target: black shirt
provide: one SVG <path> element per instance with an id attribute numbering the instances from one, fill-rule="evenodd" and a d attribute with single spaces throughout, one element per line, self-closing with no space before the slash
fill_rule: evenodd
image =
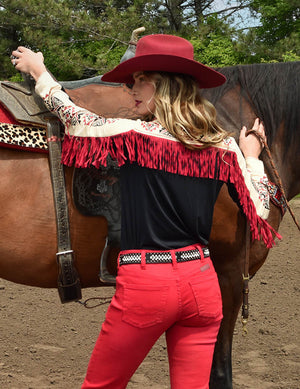
<path id="1" fill-rule="evenodd" d="M 135 164 L 127 163 L 121 167 L 121 197 L 122 215 L 121 250 L 140 249 L 167 250 L 174 249 L 197 243 L 208 244 L 212 223 L 213 211 L 215 203 L 223 182 L 212 179 L 190 177 L 142 167 Z"/>

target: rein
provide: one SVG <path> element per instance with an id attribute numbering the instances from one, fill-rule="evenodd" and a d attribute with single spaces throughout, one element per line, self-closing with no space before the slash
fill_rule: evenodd
<path id="1" fill-rule="evenodd" d="M 243 334 L 247 335 L 248 331 L 246 327 L 248 321 L 249 313 L 249 306 L 248 302 L 249 290 L 249 282 L 250 278 L 249 273 L 250 251 L 250 228 L 249 223 L 246 223 L 245 242 L 245 257 L 243 273 L 242 275 L 243 279 L 243 293 L 242 312 L 242 316 L 241 320 L 243 328 Z M 265 140 L 257 131 L 253 130 L 248 130 L 245 135 L 253 134 L 261 141 L 267 154 L 272 170 L 277 181 L 275 184 L 279 187 L 286 206 L 290 213 L 299 231 L 300 231 L 300 227 L 295 215 L 290 206 L 284 191 L 281 179 L 277 170 L 269 148 Z"/>
<path id="2" fill-rule="evenodd" d="M 111 297 L 92 297 L 82 301 L 81 300 L 75 301 L 78 303 L 82 305 L 86 308 L 88 309 L 92 309 L 102 305 L 109 304 L 111 301 Z M 98 303 L 95 302 L 98 301 Z"/>

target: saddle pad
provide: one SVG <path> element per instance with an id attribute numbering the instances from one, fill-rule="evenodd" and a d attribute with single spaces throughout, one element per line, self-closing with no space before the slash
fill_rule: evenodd
<path id="1" fill-rule="evenodd" d="M 4 147 L 27 150 L 28 151 L 43 152 L 48 153 L 48 147 L 46 133 L 46 129 L 42 128 L 27 126 L 21 126 L 17 124 L 5 123 L 0 123 L 0 146 Z"/>

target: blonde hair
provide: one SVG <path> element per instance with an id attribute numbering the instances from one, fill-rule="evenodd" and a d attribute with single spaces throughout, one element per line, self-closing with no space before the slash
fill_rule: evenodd
<path id="1" fill-rule="evenodd" d="M 207 100 L 202 97 L 197 83 L 192 76 L 182 74 L 159 72 L 144 72 L 144 75 L 152 82 L 155 87 L 154 98 L 155 110 L 154 115 L 161 125 L 167 129 L 170 133 L 184 144 L 187 148 L 194 149 L 209 147 L 218 143 L 228 136 L 228 133 L 217 124 L 215 107 Z"/>

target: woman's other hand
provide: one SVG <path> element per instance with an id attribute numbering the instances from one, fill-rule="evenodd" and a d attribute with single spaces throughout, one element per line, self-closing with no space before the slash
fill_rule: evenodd
<path id="1" fill-rule="evenodd" d="M 20 71 L 24 73 L 30 74 L 36 81 L 41 74 L 47 70 L 44 64 L 44 58 L 41 52 L 36 53 L 25 47 L 21 46 L 18 49 L 12 52 L 11 61 L 15 68 Z"/>
<path id="2" fill-rule="evenodd" d="M 253 134 L 250 134 L 246 136 L 247 129 L 244 125 L 240 133 L 239 142 L 239 146 L 244 155 L 245 158 L 249 157 L 258 158 L 264 146 L 261 140 Z M 263 123 L 257 118 L 254 123 L 252 130 L 255 130 L 266 142 L 266 137 Z"/>

